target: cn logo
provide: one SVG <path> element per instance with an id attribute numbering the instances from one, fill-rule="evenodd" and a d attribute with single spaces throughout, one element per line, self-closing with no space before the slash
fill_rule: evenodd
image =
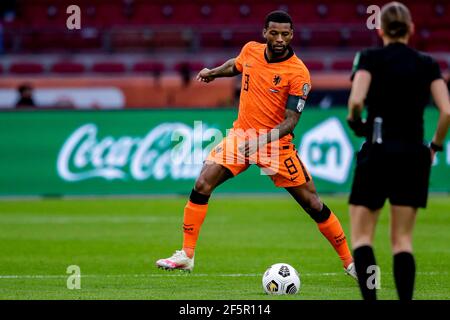
<path id="1" fill-rule="evenodd" d="M 302 158 L 312 175 L 335 183 L 345 183 L 347 179 L 352 160 L 353 152 L 352 146 L 340 121 L 334 117 L 323 122 L 304 134 L 301 144 L 300 150 L 300 154 Z"/>

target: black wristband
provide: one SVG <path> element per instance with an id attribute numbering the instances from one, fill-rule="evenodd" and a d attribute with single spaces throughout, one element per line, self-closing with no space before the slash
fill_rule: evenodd
<path id="1" fill-rule="evenodd" d="M 440 146 L 432 142 L 430 144 L 430 149 L 431 149 L 436 152 L 439 152 L 443 151 L 443 146 Z"/>

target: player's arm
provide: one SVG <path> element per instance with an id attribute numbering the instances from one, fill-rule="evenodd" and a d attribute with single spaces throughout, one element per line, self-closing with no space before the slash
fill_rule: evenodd
<path id="1" fill-rule="evenodd" d="M 267 134 L 259 136 L 259 146 L 270 143 L 270 142 L 275 141 L 289 134 L 292 134 L 300 118 L 305 102 L 304 98 L 297 96 L 290 96 L 287 103 L 284 121 L 278 125 Z"/>
<path id="2" fill-rule="evenodd" d="M 350 127 L 355 133 L 358 136 L 365 136 L 366 127 L 365 124 L 361 118 L 364 106 L 364 102 L 366 98 L 369 88 L 371 81 L 371 75 L 369 71 L 365 70 L 359 70 L 355 73 L 353 81 L 350 95 L 348 103 L 348 112 L 347 121 Z"/>
<path id="3" fill-rule="evenodd" d="M 439 117 L 436 130 L 433 138 L 431 146 L 433 153 L 437 151 L 441 151 L 442 149 L 445 138 L 450 125 L 450 99 L 446 84 L 442 78 L 434 80 L 431 84 L 431 91 L 433 99 L 439 111 Z"/>
<path id="4" fill-rule="evenodd" d="M 198 81 L 205 82 L 207 83 L 212 81 L 216 78 L 225 77 L 230 77 L 235 76 L 241 73 L 236 67 L 235 63 L 236 59 L 232 58 L 233 59 L 230 59 L 220 66 L 212 69 L 205 68 L 199 72 L 199 73 L 196 78 Z"/>
<path id="5" fill-rule="evenodd" d="M 300 118 L 302 112 L 298 112 L 290 109 L 286 109 L 285 118 L 285 120 L 273 129 L 274 132 L 270 132 L 267 140 L 267 144 L 278 138 L 279 139 L 289 134 L 292 134 Z M 277 138 L 277 134 L 278 132 L 278 136 Z"/>
<path id="6" fill-rule="evenodd" d="M 262 134 L 256 139 L 246 142 L 239 147 L 239 151 L 246 156 L 252 155 L 257 149 L 262 147 L 267 144 L 271 143 L 272 141 L 276 141 L 289 134 L 293 133 L 294 130 L 300 118 L 303 109 L 305 104 L 305 97 L 295 96 L 289 96 L 289 98 L 286 106 L 285 119 L 278 125 L 267 133 L 266 134 Z"/>

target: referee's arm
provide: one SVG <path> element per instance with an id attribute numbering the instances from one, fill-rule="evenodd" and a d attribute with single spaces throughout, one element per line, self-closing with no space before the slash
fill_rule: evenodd
<path id="1" fill-rule="evenodd" d="M 369 88 L 371 81 L 371 75 L 369 71 L 365 70 L 358 70 L 355 74 L 353 79 L 351 91 L 348 103 L 348 112 L 347 121 L 349 125 L 353 130 L 357 136 L 364 136 L 365 127 L 365 123 L 361 121 L 361 116 L 364 106 L 364 102 L 366 98 Z"/>
<path id="2" fill-rule="evenodd" d="M 431 84 L 431 91 L 433 99 L 439 111 L 439 117 L 437 127 L 432 141 L 435 145 L 439 146 L 443 146 L 444 141 L 450 124 L 450 99 L 448 90 L 443 78 L 434 80 Z"/>

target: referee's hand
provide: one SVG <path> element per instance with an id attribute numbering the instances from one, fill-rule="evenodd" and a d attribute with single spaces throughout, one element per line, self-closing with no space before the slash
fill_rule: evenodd
<path id="1" fill-rule="evenodd" d="M 433 164 L 435 157 L 436 151 L 434 151 L 434 150 L 430 148 L 431 158 L 431 163 Z"/>
<path id="2" fill-rule="evenodd" d="M 352 118 L 348 117 L 347 120 L 347 122 L 350 128 L 352 129 L 356 136 L 361 137 L 365 137 L 367 134 L 367 128 L 366 121 L 364 121 L 360 118 L 356 119 L 356 120 Z"/>
<path id="3" fill-rule="evenodd" d="M 431 155 L 431 161 L 433 164 L 435 156 L 436 152 L 443 151 L 443 146 L 435 143 L 432 141 L 431 143 L 430 141 L 429 147 Z"/>

